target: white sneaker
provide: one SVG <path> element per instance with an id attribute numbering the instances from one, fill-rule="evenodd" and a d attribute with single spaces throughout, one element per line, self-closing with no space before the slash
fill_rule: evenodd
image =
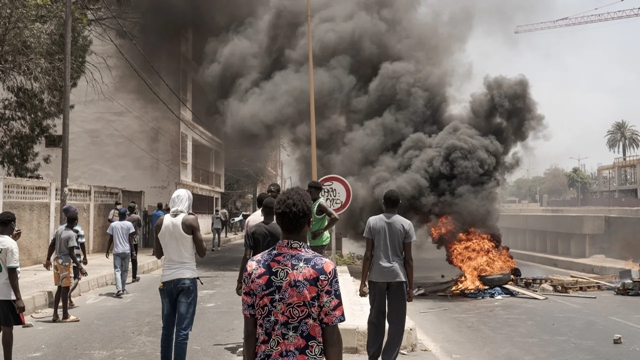
<path id="1" fill-rule="evenodd" d="M 220 251 L 220 247 L 218 247 L 217 250 Z"/>

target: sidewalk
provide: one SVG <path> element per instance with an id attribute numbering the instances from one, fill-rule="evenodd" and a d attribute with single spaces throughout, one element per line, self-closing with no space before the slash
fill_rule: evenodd
<path id="1" fill-rule="evenodd" d="M 25 316 L 32 314 L 36 311 L 52 307 L 56 288 L 53 282 L 53 271 L 47 271 L 41 264 L 22 268 L 19 281 L 21 293 L 26 307 Z M 113 254 L 108 260 L 102 252 L 88 255 L 88 264 L 84 267 L 90 275 L 82 279 L 71 297 L 75 299 L 79 294 L 104 287 L 114 285 Z M 162 268 L 163 261 L 152 256 L 152 249 L 139 249 L 138 258 L 138 275 L 147 274 Z M 228 238 L 222 237 L 222 245 L 244 238 L 243 232 L 236 235 L 230 233 Z M 204 235 L 206 249 L 210 249 L 212 235 Z M 131 268 L 127 279 L 131 280 Z"/>
<path id="2" fill-rule="evenodd" d="M 600 275 L 618 275 L 620 271 L 631 269 L 638 264 L 627 261 L 603 257 L 604 256 L 596 256 L 588 258 L 571 258 L 534 252 L 531 252 L 511 249 L 510 251 L 515 259 L 543 265 L 555 267 L 571 271 Z"/>

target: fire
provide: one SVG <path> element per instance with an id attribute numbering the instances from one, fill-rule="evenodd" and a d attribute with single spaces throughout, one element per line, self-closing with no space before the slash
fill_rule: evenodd
<path id="1" fill-rule="evenodd" d="M 430 233 L 434 242 L 445 240 L 448 260 L 451 264 L 459 268 L 463 273 L 452 290 L 456 291 L 467 290 L 478 290 L 488 288 L 480 281 L 479 276 L 505 273 L 509 273 L 516 265 L 507 248 L 497 245 L 490 235 L 481 232 L 471 228 L 462 233 L 458 232 L 452 219 L 448 216 L 443 216 L 434 224 L 430 224 Z"/>
<path id="2" fill-rule="evenodd" d="M 633 259 L 629 259 L 628 261 L 627 259 L 625 266 L 630 269 L 636 270 L 640 270 L 640 266 L 638 264 L 634 263 Z"/>

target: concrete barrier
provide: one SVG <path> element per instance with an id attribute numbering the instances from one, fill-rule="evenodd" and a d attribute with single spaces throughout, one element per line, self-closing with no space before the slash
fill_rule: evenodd
<path id="1" fill-rule="evenodd" d="M 351 276 L 346 266 L 339 266 L 338 271 L 339 279 L 346 319 L 345 323 L 341 324 L 340 328 L 343 340 L 343 352 L 350 354 L 366 354 L 367 328 L 367 322 L 369 311 L 369 304 L 367 298 L 360 298 L 358 292 L 358 285 Z M 407 317 L 405 327 L 402 347 L 401 349 L 408 352 L 412 352 L 416 351 L 418 346 L 417 329 L 415 323 Z M 388 323 L 386 327 L 388 330 Z"/>

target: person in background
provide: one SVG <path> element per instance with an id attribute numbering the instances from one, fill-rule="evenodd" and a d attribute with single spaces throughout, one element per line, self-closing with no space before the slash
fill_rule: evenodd
<path id="1" fill-rule="evenodd" d="M 229 212 L 227 211 L 225 206 L 223 206 L 221 211 L 220 212 L 220 213 L 222 224 L 223 229 L 225 233 L 225 237 L 228 237 L 229 217 Z"/>
<path id="2" fill-rule="evenodd" d="M 151 218 L 151 224 L 152 226 L 151 231 L 154 235 L 154 243 L 153 241 L 154 249 L 152 255 L 152 257 L 155 253 L 155 230 L 154 230 L 158 220 L 166 214 L 163 210 L 164 206 L 161 202 L 157 202 L 157 209 L 152 213 Z"/>
<path id="3" fill-rule="evenodd" d="M 277 199 L 281 192 L 281 188 L 279 184 L 277 183 L 273 183 L 269 185 L 267 190 L 267 194 L 275 200 L 277 200 Z"/>
<path id="4" fill-rule="evenodd" d="M 215 245 L 216 235 L 218 239 L 218 251 L 220 251 L 221 239 L 222 224 L 222 220 L 219 209 L 215 209 L 215 213 L 212 217 L 212 231 L 213 235 L 212 244 L 212 251 L 215 251 Z"/>
<path id="5" fill-rule="evenodd" d="M 109 258 L 109 252 L 113 244 L 113 252 L 114 272 L 116 291 L 115 297 L 120 297 L 126 293 L 126 280 L 128 275 L 130 258 L 137 257 L 137 253 L 134 251 L 133 240 L 135 233 L 135 229 L 132 223 L 127 221 L 127 209 L 119 209 L 119 221 L 112 223 L 107 230 L 109 237 L 106 253 L 106 258 Z"/>
<path id="6" fill-rule="evenodd" d="M 368 322 L 367 352 L 370 359 L 378 360 L 382 354 L 382 360 L 395 360 L 399 354 L 403 338 L 407 308 L 407 302 L 413 302 L 413 271 L 412 244 L 416 239 L 414 228 L 411 222 L 397 213 L 400 202 L 400 193 L 395 190 L 389 190 L 384 195 L 383 199 L 384 213 L 368 219 L 364 233 L 366 240 L 366 249 L 363 261 L 361 283 L 359 292 L 361 297 L 369 296 L 370 310 Z M 388 337 L 383 349 L 383 343 L 385 335 L 385 320 L 389 324 Z"/>
<path id="7" fill-rule="evenodd" d="M 206 246 L 200 231 L 198 219 L 192 211 L 193 197 L 190 191 L 183 189 L 177 189 L 170 199 L 171 209 L 170 214 L 158 220 L 155 228 L 156 236 L 156 258 L 161 259 L 165 256 L 159 289 L 162 307 L 161 360 L 186 360 L 189 335 L 194 322 L 198 295 L 197 282 L 198 278 L 195 255 L 204 258 L 206 254 Z"/>
<path id="8" fill-rule="evenodd" d="M 77 245 L 77 234 L 72 230 L 78 225 L 78 209 L 74 206 L 69 205 L 62 209 L 66 217 L 66 226 L 58 228 L 54 236 L 54 240 L 50 242 L 44 266 L 47 270 L 51 270 L 53 264 L 54 278 L 54 282 L 57 289 L 54 300 L 52 323 L 60 321 L 64 323 L 79 322 L 78 318 L 69 314 L 68 312 L 70 288 L 72 284 L 72 263 L 76 265 L 82 276 L 86 277 L 88 274 L 75 255 L 75 248 Z M 61 321 L 58 315 L 58 307 L 62 300 L 62 308 L 63 316 Z M 52 265 L 51 257 L 55 251 L 56 256 Z"/>
<path id="9" fill-rule="evenodd" d="M 313 220 L 311 230 L 309 234 L 309 242 L 311 249 L 322 255 L 330 241 L 330 235 L 328 231 L 339 221 L 339 216 L 331 209 L 327 205 L 324 200 L 320 195 L 323 189 L 323 187 L 321 183 L 317 181 L 311 181 L 308 185 L 307 190 L 313 202 Z"/>
<path id="10" fill-rule="evenodd" d="M 264 220 L 248 229 L 245 236 L 245 242 L 244 246 L 245 250 L 244 255 L 242 259 L 237 282 L 236 292 L 238 296 L 242 296 L 242 280 L 245 268 L 251 257 L 253 257 L 274 246 L 281 240 L 281 229 L 275 221 L 275 200 L 272 198 L 268 198 L 263 202 L 262 211 Z"/>
<path id="11" fill-rule="evenodd" d="M 78 223 L 73 229 L 74 233 L 76 233 L 77 237 L 76 239 L 77 245 L 74 249 L 74 253 L 78 262 L 81 262 L 84 266 L 88 265 L 88 262 L 85 241 L 86 243 L 85 235 L 82 227 Z M 69 307 L 74 309 L 75 305 L 72 299 L 72 295 L 78 286 L 80 281 L 82 277 L 79 270 L 77 266 L 73 262 L 73 283 L 69 291 Z M 66 217 L 70 212 L 78 210 L 74 206 L 68 205 L 63 208 L 63 213 Z M 60 226 L 62 227 L 66 227 L 66 222 Z M 79 290 L 78 296 L 81 295 Z"/>
<path id="12" fill-rule="evenodd" d="M 262 221 L 263 221 L 262 208 L 264 200 L 270 196 L 266 193 L 260 193 L 257 197 L 256 203 L 258 209 L 247 218 L 245 224 L 244 229 L 245 233 L 250 227 Z M 239 214 L 242 215 L 242 213 Z M 245 236 L 246 238 L 246 233 Z"/>
<path id="13" fill-rule="evenodd" d="M 133 249 L 132 254 L 136 254 L 136 256 L 131 255 L 132 277 L 132 282 L 134 283 L 140 281 L 140 277 L 137 276 L 138 268 L 138 260 L 137 256 L 142 226 L 142 221 L 140 217 L 137 213 L 137 205 L 133 202 L 129 206 L 128 211 L 128 215 L 126 221 L 130 222 L 134 226 L 135 231 L 132 235 L 132 241 Z"/>
<path id="14" fill-rule="evenodd" d="M 119 211 L 122 207 L 122 203 L 119 201 L 117 201 L 116 200 L 114 209 L 111 210 L 108 217 L 108 222 L 110 223 L 117 222 L 119 219 L 119 214 L 118 216 Z"/>
<path id="15" fill-rule="evenodd" d="M 4 360 L 11 360 L 13 347 L 13 327 L 16 326 L 24 325 L 24 320 L 22 314 L 25 310 L 25 305 L 22 299 L 19 284 L 20 265 L 19 262 L 19 250 L 17 242 L 21 236 L 21 232 L 16 227 L 16 216 L 10 212 L 2 212 L 0 215 L 0 265 L 3 271 L 0 271 L 0 331 L 2 334 L 2 343 Z"/>
<path id="16" fill-rule="evenodd" d="M 333 262 L 312 251 L 307 244 L 307 235 L 310 229 L 312 216 L 312 202 L 308 194 L 301 188 L 295 187 L 287 190 L 280 195 L 275 204 L 275 218 L 282 231 L 282 240 L 274 247 L 254 257 L 248 262 L 243 278 L 242 309 L 244 317 L 244 349 L 245 359 L 291 359 L 306 358 L 334 360 L 342 358 L 342 339 L 338 324 L 345 321 L 344 311 L 336 266 Z"/>

